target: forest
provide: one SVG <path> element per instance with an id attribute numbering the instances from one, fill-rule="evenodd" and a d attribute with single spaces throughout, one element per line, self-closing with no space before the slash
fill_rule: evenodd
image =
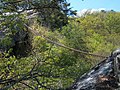
<path id="1" fill-rule="evenodd" d="M 98 63 L 105 58 L 110 55 L 111 52 L 117 48 L 119 48 L 120 42 L 119 40 L 120 36 L 120 13 L 112 10 L 108 11 L 103 11 L 90 14 L 91 13 L 87 13 L 80 17 L 75 17 L 76 11 L 71 10 L 70 4 L 65 0 L 0 0 L 0 90 L 65 90 L 71 86 L 79 77 L 89 70 Z"/>

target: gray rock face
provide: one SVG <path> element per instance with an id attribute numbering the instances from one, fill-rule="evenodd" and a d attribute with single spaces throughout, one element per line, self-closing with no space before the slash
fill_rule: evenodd
<path id="1" fill-rule="evenodd" d="M 86 73 L 77 80 L 69 90 L 115 90 L 119 87 L 118 85 L 119 81 L 118 80 L 118 76 L 117 78 L 115 73 L 114 66 L 114 61 L 118 54 L 119 56 L 120 52 L 120 49 L 118 49 L 112 53 L 111 56 L 104 60 L 94 67 L 87 73 Z"/>
<path id="2" fill-rule="evenodd" d="M 111 56 L 115 57 L 116 56 L 120 54 L 120 48 L 118 48 L 118 49 L 112 52 Z"/>

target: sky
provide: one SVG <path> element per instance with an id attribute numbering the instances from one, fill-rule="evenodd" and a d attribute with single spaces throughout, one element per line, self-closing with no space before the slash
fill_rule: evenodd
<path id="1" fill-rule="evenodd" d="M 75 10 L 80 11 L 84 9 L 102 9 L 102 8 L 106 10 L 110 10 L 119 11 L 120 13 L 120 0 L 67 0 L 70 4 L 71 2 L 71 7 L 74 7 L 71 9 Z"/>

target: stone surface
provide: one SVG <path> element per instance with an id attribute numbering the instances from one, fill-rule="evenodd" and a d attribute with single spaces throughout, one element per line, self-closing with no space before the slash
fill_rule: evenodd
<path id="1" fill-rule="evenodd" d="M 112 53 L 111 56 L 110 56 L 98 64 L 94 67 L 87 73 L 86 73 L 77 80 L 69 89 L 70 90 L 119 90 L 118 87 L 119 89 L 119 84 L 118 86 L 119 82 L 118 77 L 117 78 L 116 71 L 114 69 L 115 65 L 114 65 L 115 63 L 113 62 L 117 59 L 116 58 L 120 53 L 120 49 L 118 49 Z"/>

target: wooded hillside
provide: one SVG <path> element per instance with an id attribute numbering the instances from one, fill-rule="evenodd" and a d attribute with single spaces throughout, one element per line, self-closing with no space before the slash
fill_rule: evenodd
<path id="1" fill-rule="evenodd" d="M 58 90 L 63 90 L 70 86 L 77 78 L 87 71 L 101 60 L 111 54 L 109 53 L 120 46 L 120 13 L 118 12 L 108 11 L 90 14 L 87 14 L 79 18 L 75 17 L 70 17 L 76 12 L 67 7 L 70 5 L 64 0 L 43 0 L 43 2 L 37 2 L 26 0 L 25 1 L 19 0 L 16 1 L 12 0 L 3 0 L 3 4 L 1 6 L 0 22 L 0 89 L 7 90 L 5 89 L 11 90 L 16 89 L 23 90 L 55 90 L 60 89 Z M 20 11 L 20 8 L 23 8 L 23 11 Z M 44 3 L 39 7 L 40 3 Z M 33 15 L 35 12 L 38 15 Z M 32 15 L 35 17 L 29 18 Z M 29 10 L 32 10 L 31 14 Z M 57 7 L 51 7 L 56 6 Z"/>

